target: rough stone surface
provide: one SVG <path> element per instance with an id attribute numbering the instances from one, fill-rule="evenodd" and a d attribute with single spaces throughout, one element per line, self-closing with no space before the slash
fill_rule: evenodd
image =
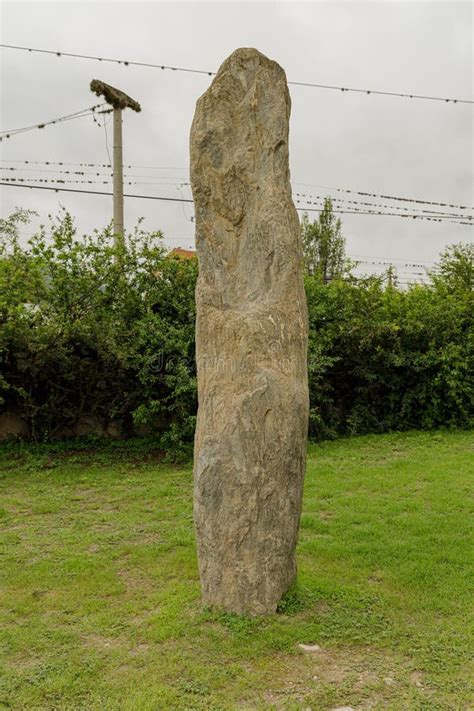
<path id="1" fill-rule="evenodd" d="M 253 49 L 238 49 L 223 63 L 210 87 L 198 102 L 191 132 L 191 179 L 196 211 L 196 239 L 200 273 L 196 290 L 197 322 L 196 336 L 199 408 L 195 441 L 195 479 L 194 510 L 203 603 L 237 613 L 261 614 L 273 612 L 296 576 L 295 548 L 298 534 L 306 453 L 308 406 L 307 367 L 307 314 L 301 267 L 302 259 L 298 218 L 291 196 L 288 161 L 288 137 L 290 101 L 285 74 L 280 66 Z"/>

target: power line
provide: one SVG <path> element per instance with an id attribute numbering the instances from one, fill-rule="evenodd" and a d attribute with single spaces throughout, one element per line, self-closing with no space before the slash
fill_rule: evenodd
<path id="1" fill-rule="evenodd" d="M 50 50 L 5 44 L 0 44 L 0 48 L 24 51 L 53 55 L 57 57 L 66 57 L 100 61 L 101 62 L 114 63 L 126 66 L 134 66 L 205 75 L 214 76 L 217 72 L 211 71 L 143 62 L 113 58 Z M 358 88 L 343 86 L 339 86 L 308 82 L 288 81 L 288 84 L 299 86 L 346 92 L 353 92 L 368 95 L 372 94 L 392 97 L 427 100 L 458 104 L 474 104 L 474 100 L 441 97 L 437 96 L 415 94 L 404 92 L 385 91 L 362 88 Z"/>
<path id="2" fill-rule="evenodd" d="M 112 164 L 98 163 L 70 162 L 58 161 L 60 162 L 49 161 L 27 160 L 16 160 L 0 159 L 0 162 L 13 163 L 19 163 L 39 165 L 47 165 L 70 166 L 89 167 L 112 168 Z M 139 166 L 135 165 L 124 165 L 124 168 L 152 169 L 155 170 L 170 170 L 185 171 L 188 169 L 169 166 L 149 166 L 143 165 Z"/>
<path id="3" fill-rule="evenodd" d="M 392 266 L 397 269 L 400 267 L 418 268 L 427 269 L 426 265 L 419 263 L 403 262 L 395 263 L 389 260 L 367 259 L 358 259 L 349 255 L 347 255 L 349 259 L 357 262 L 357 265 L 361 264 L 368 265 L 373 265 L 386 267 L 387 266 Z"/>
<path id="4" fill-rule="evenodd" d="M 1 132 L 6 135 L 0 136 L 0 141 L 11 138 L 16 135 L 21 134 L 25 132 L 29 132 L 36 129 L 42 129 L 49 125 L 72 120 L 85 117 L 94 114 L 90 111 L 73 116 L 69 117 L 65 117 L 59 120 L 55 120 L 39 124 L 32 126 L 14 130 Z"/>
<path id="5" fill-rule="evenodd" d="M 401 262 L 403 266 L 415 266 L 417 267 L 428 268 L 424 265 L 433 265 L 437 263 L 432 261 L 426 260 L 418 260 L 416 264 L 406 261 L 410 258 L 404 257 L 388 257 L 386 260 L 382 257 L 376 257 L 373 255 L 349 255 L 349 259 L 360 260 L 368 259 L 371 260 L 377 259 L 380 263 L 393 265 L 397 266 L 396 262 Z"/>
<path id="6" fill-rule="evenodd" d="M 100 191 L 93 191 L 81 189 L 73 189 L 44 186 L 32 186 L 25 184 L 19 184 L 7 182 L 0 182 L 0 185 L 12 187 L 18 187 L 59 192 L 64 192 L 88 194 L 96 195 L 111 196 L 114 194 L 110 192 Z M 175 198 L 169 197 L 155 196 L 136 194 L 124 194 L 124 197 L 147 199 L 168 201 L 175 202 L 184 202 L 193 203 L 194 201 L 190 199 Z"/>
<path id="7" fill-rule="evenodd" d="M 468 206 L 463 206 L 409 198 L 392 196 L 374 193 L 369 193 L 341 188 L 333 188 L 325 187 L 330 190 L 336 190 L 342 192 L 358 194 L 362 196 L 372 196 L 381 199 L 387 199 L 406 202 L 413 202 L 419 204 L 426 204 L 438 206 L 444 206 L 452 208 L 474 210 L 474 207 Z M 407 210 L 412 212 L 417 208 L 408 208 L 389 205 L 380 205 L 377 203 L 372 203 L 354 200 L 349 200 L 342 198 L 330 198 L 336 202 L 346 202 L 351 204 L 380 207 L 397 210 L 405 211 Z M 421 213 L 451 216 L 459 216 L 445 211 L 420 210 Z M 315 196 L 302 193 L 295 193 L 296 196 L 303 197 L 312 197 L 316 199 L 325 199 L 325 196 L 317 195 Z M 458 215 L 463 219 L 472 219 L 474 216 Z M 182 182 L 181 185 L 190 185 L 190 182 Z M 312 204 L 308 199 L 303 201 Z M 324 187 L 326 186 L 313 186 L 316 187 Z M 302 183 L 294 183 L 300 185 Z"/>
<path id="8" fill-rule="evenodd" d="M 87 179 L 88 174 L 94 177 L 106 177 L 102 174 L 91 174 L 81 171 L 61 171 L 60 169 L 59 173 L 78 175 L 84 176 L 85 179 L 57 178 L 52 178 L 18 177 L 12 178 L 6 177 L 2 179 L 6 182 L 13 183 L 17 182 L 26 183 L 82 184 L 93 184 L 110 185 L 111 181 L 110 173 L 108 180 L 97 180 Z M 445 220 L 452 217 L 463 219 L 463 216 L 452 213 L 445 213 L 433 211 L 420 211 L 429 213 L 429 217 L 425 218 L 438 221 Z M 148 182 L 140 180 L 129 180 L 124 183 L 130 185 L 153 186 L 153 185 L 164 186 L 168 185 L 179 188 L 180 184 L 173 182 Z M 392 208 L 388 205 L 377 205 L 373 203 L 368 203 L 353 201 L 346 201 L 356 205 L 373 205 L 377 207 L 402 210 L 409 213 L 409 208 Z M 398 216 L 403 217 L 407 216 L 423 218 L 425 216 L 418 212 L 413 212 L 409 215 L 402 214 Z M 386 214 L 382 211 L 373 210 L 365 211 L 364 209 L 364 214 Z M 311 201 L 305 201 L 312 205 L 319 205 L 322 209 L 324 204 Z M 146 176 L 125 175 L 124 177 L 141 178 Z M 320 200 L 324 200 L 324 196 L 313 196 Z M 354 207 L 354 211 L 360 212 L 360 208 Z M 466 219 L 471 220 L 472 216 L 467 216 Z M 310 209 L 303 206 L 302 210 Z M 297 205 L 302 201 L 296 200 Z M 10 168 L 6 170 L 17 170 Z M 343 206 L 340 210 L 344 211 Z"/>
<path id="9" fill-rule="evenodd" d="M 418 213 L 410 213 L 404 214 L 372 210 L 365 210 L 354 208 L 350 210 L 333 209 L 332 212 L 336 214 L 352 214 L 375 215 L 391 216 L 395 217 L 431 221 L 442 223 L 448 222 L 461 225 L 474 226 L 474 223 L 470 221 L 455 220 L 448 216 L 432 217 L 421 215 Z M 304 212 L 321 212 L 324 205 L 320 204 L 315 208 L 300 207 L 295 209 Z"/>
<path id="10" fill-rule="evenodd" d="M 47 178 L 27 177 L 3 178 L 6 182 L 39 183 L 55 183 L 66 184 L 70 183 L 79 184 L 99 184 L 106 185 L 111 183 L 112 173 L 92 173 L 85 171 L 53 170 L 42 169 L 41 173 L 49 173 L 73 176 L 83 176 L 83 180 L 67 178 Z M 353 206 L 354 211 L 360 212 L 359 206 L 365 207 L 382 208 L 382 210 L 368 210 L 367 212 L 379 214 L 386 210 L 396 210 L 409 213 L 411 217 L 417 216 L 421 218 L 427 215 L 426 219 L 441 218 L 436 221 L 446 220 L 452 218 L 469 221 L 473 220 L 474 216 L 433 210 L 417 210 L 416 208 L 402 207 L 363 201 L 349 200 L 333 198 L 334 202 L 345 202 Z M 124 178 L 128 179 L 125 184 L 144 186 L 167 186 L 179 188 L 184 186 L 189 186 L 189 183 L 175 180 L 166 180 L 160 177 L 150 181 L 149 176 L 124 173 Z M 305 203 L 323 208 L 322 202 L 311 201 L 306 199 L 302 201 L 296 198 L 294 202 L 298 205 Z M 28 171 L 35 172 L 35 169 L 13 168 L 0 168 L 0 170 L 9 171 Z M 326 197 L 322 195 L 309 196 L 323 202 Z M 310 210 L 305 205 L 301 210 Z M 98 180 L 94 178 L 108 178 L 105 180 Z M 400 217 L 406 216 L 403 213 Z M 300 196 L 303 194 L 295 193 Z"/>
<path id="11" fill-rule="evenodd" d="M 452 208 L 462 210 L 474 210 L 474 206 L 461 205 L 444 202 L 431 201 L 408 197 L 389 195 L 381 193 L 362 191 L 339 187 L 305 183 L 294 181 L 294 185 L 313 187 L 345 193 L 355 194 L 361 196 L 397 201 Z M 55 162 L 51 161 L 13 160 L 1 159 L 0 162 L 11 163 L 19 163 L 41 165 L 73 166 L 86 167 L 111 168 L 111 164 L 99 163 L 78 163 L 59 161 Z M 122 166 L 127 169 L 172 170 L 184 171 L 184 168 L 180 168 L 168 166 L 150 166 L 129 164 Z M 306 197 L 315 197 L 305 193 L 296 193 L 297 196 Z M 176 180 L 176 182 L 186 186 L 191 184 L 187 181 L 182 181 Z M 404 210 L 410 208 L 402 208 L 391 205 L 391 209 L 398 210 Z M 368 206 L 370 203 L 355 201 Z M 131 177 L 152 177 L 150 176 L 128 176 Z M 349 203 L 352 201 L 341 198 L 341 199 Z M 332 198 L 335 202 L 339 198 Z M 14 168 L 6 168 L 10 171 Z M 170 178 L 173 176 L 166 176 Z"/>
<path id="12" fill-rule="evenodd" d="M 0 131 L 0 141 L 22 133 L 31 131 L 37 129 L 44 129 L 46 126 L 80 118 L 94 114 L 98 108 L 105 105 L 105 102 L 100 104 L 51 120 L 28 126 L 8 130 Z M 100 113 L 109 113 L 112 109 L 99 112 Z"/>
<path id="13" fill-rule="evenodd" d="M 65 178 L 28 178 L 17 177 L 13 178 L 5 177 L 2 180 L 9 183 L 13 183 L 16 181 L 27 184 L 32 183 L 45 183 L 68 184 L 89 184 L 112 185 L 112 179 L 106 180 L 77 179 Z M 152 186 L 158 186 L 163 187 L 167 186 L 176 187 L 175 183 L 157 182 L 129 181 L 124 181 L 124 184 L 129 185 Z"/>
<path id="14" fill-rule="evenodd" d="M 359 205 L 392 210 L 396 210 L 404 212 L 409 212 L 421 215 L 448 217 L 458 217 L 462 219 L 470 220 L 474 219 L 474 215 L 463 215 L 461 214 L 437 210 L 424 210 L 412 206 L 408 207 L 401 207 L 389 204 L 383 204 L 364 201 L 353 200 L 349 200 L 342 198 L 336 198 L 330 197 L 331 201 L 336 203 L 341 202 L 353 205 Z M 318 200 L 324 200 L 326 196 L 320 195 L 308 195 L 300 193 L 296 193 L 295 196 L 305 198 L 303 201 L 309 204 L 313 204 L 313 202 L 306 198 L 311 198 Z M 303 202 L 300 199 L 296 199 L 297 203 Z"/>
<path id="15" fill-rule="evenodd" d="M 57 178 L 59 179 L 49 178 L 9 178 L 7 177 L 2 179 L 10 184 L 16 181 L 24 183 L 28 186 L 28 183 L 46 183 L 69 184 L 93 184 L 110 185 L 112 180 L 93 180 L 67 179 Z M 123 182 L 127 185 L 146 185 L 146 183 L 134 182 Z M 163 185 L 163 183 L 159 184 L 153 183 L 149 183 L 149 185 Z"/>
<path id="16" fill-rule="evenodd" d="M 95 110 L 96 106 L 88 107 L 79 111 L 64 116 L 49 122 L 45 122 L 41 124 L 36 124 L 14 129 L 0 131 L 0 133 L 13 133 L 28 130 L 35 128 L 42 127 L 47 124 L 66 119 L 75 117 L 89 111 Z"/>
<path id="17" fill-rule="evenodd" d="M 383 281 L 387 279 L 387 275 L 383 274 L 369 274 L 358 276 L 353 275 L 350 277 L 340 277 L 326 278 L 324 283 L 329 283 L 335 281 L 342 281 L 352 283 L 357 282 L 364 279 L 369 279 L 374 277 L 379 280 Z M 414 279 L 399 279 L 395 274 L 394 276 L 395 286 L 403 286 L 424 285 L 428 285 L 430 281 L 426 281 Z"/>
<path id="18" fill-rule="evenodd" d="M 356 194 L 362 196 L 373 197 L 392 200 L 439 206 L 465 210 L 474 210 L 474 206 L 470 206 L 446 203 L 442 202 L 430 201 L 420 199 L 389 195 L 379 193 L 369 192 L 331 186 L 302 183 L 294 183 L 300 185 L 306 185 L 310 187 L 315 187 L 339 192 Z"/>
<path id="19" fill-rule="evenodd" d="M 49 177 L 45 178 L 31 177 L 3 177 L 2 180 L 9 183 L 21 182 L 26 184 L 33 183 L 45 183 L 68 184 L 91 184 L 112 185 L 112 176 L 105 180 L 91 179 L 87 179 L 87 174 L 85 174 L 84 179 L 68 178 L 55 178 Z M 126 180 L 123 184 L 130 185 L 168 187 L 180 188 L 173 182 L 148 182 L 141 180 Z M 137 177 L 135 176 L 129 176 L 125 175 L 124 177 Z M 106 176 L 98 176 L 102 178 Z"/>
<path id="20" fill-rule="evenodd" d="M 105 145 L 108 158 L 109 159 L 109 163 L 112 164 L 111 155 L 110 157 L 109 143 L 107 129 L 107 123 L 105 119 L 104 117 L 104 119 L 103 126 L 105 134 Z M 115 131 L 114 133 L 114 138 L 115 136 Z M 123 169 L 123 164 L 122 166 L 122 171 Z M 115 198 L 114 196 L 114 200 L 115 202 Z"/>
<path id="21" fill-rule="evenodd" d="M 81 193 L 86 194 L 111 196 L 112 193 L 100 191 L 94 191 L 54 187 L 12 183 L 10 182 L 0 182 L 0 185 L 15 187 L 20 187 L 32 189 L 47 190 L 59 192 Z M 435 218 L 425 217 L 417 215 L 401 215 L 396 213 L 354 210 L 339 210 L 337 209 L 332 212 L 342 214 L 355 214 L 374 215 L 389 216 L 436 221 L 446 221 Z M 124 197 L 179 202 L 194 203 L 192 199 L 166 197 L 137 194 L 124 194 Z M 295 208 L 299 211 L 306 212 L 319 212 L 322 210 L 315 208 Z M 459 221 L 447 220 L 456 224 L 472 226 L 472 223 Z"/>
<path id="22" fill-rule="evenodd" d="M 8 172 L 12 171 L 19 172 L 48 173 L 66 175 L 72 175 L 96 177 L 113 177 L 113 173 L 109 172 L 95 172 L 75 170 L 52 169 L 44 168 L 40 168 L 6 167 L 0 166 L 0 171 L 4 171 Z M 159 185 L 165 185 L 180 186 L 189 185 L 189 183 L 185 183 L 181 180 L 177 180 L 174 176 L 162 176 L 138 175 L 125 173 L 123 177 L 134 178 L 143 178 L 147 180 L 151 180 L 154 182 L 140 183 L 136 184 Z"/>
<path id="23" fill-rule="evenodd" d="M 93 172 L 74 170 L 53 169 L 45 168 L 23 168 L 25 167 L 0 166 L 0 171 L 13 171 L 41 173 L 47 173 L 77 175 L 88 175 L 99 176 L 108 175 L 112 176 L 111 172 L 106 173 L 100 172 Z"/>
<path id="24" fill-rule="evenodd" d="M 463 210 L 473 210 L 473 207 L 461 205 L 422 200 L 415 198 L 385 195 L 378 193 L 371 193 L 350 189 L 295 182 L 295 185 L 310 185 L 316 187 L 364 196 L 370 196 L 380 199 L 385 199 L 425 205 L 448 207 Z M 343 198 L 331 197 L 334 202 L 343 202 L 353 205 L 359 205 L 371 207 L 380 207 L 393 210 L 413 213 L 416 209 L 416 214 L 436 215 L 448 217 L 459 217 L 466 220 L 472 220 L 474 216 L 470 215 L 459 215 L 442 210 L 426 210 L 410 207 L 391 205 L 381 205 L 377 203 Z M 101 177 L 105 174 L 99 172 L 95 172 L 59 170 L 50 170 L 43 168 L 35 169 L 6 166 L 0 166 L 0 170 L 6 171 L 45 172 Z M 110 168 L 110 164 L 52 162 L 54 161 L 10 161 L 4 160 L 0 162 L 12 162 L 30 164 L 89 167 Z M 178 180 L 175 176 L 154 176 L 130 174 L 124 175 L 129 178 L 141 178 L 157 180 L 167 179 L 173 182 L 160 182 L 155 184 L 189 186 L 190 182 Z M 296 198 L 303 198 L 306 203 L 313 204 L 311 200 L 305 198 L 325 199 L 324 196 L 296 192 Z M 165 167 L 151 166 L 138 166 L 130 164 L 123 167 L 127 169 L 166 169 Z M 155 183 L 138 183 L 136 184 L 151 185 Z M 297 204 L 302 201 L 296 199 Z"/>

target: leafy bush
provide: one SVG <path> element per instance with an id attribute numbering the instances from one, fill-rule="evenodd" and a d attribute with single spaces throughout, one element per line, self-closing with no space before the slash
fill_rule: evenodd
<path id="1" fill-rule="evenodd" d="M 159 447 L 174 454 L 190 451 L 197 407 L 194 344 L 196 261 L 166 257 L 160 232 L 145 233 L 140 224 L 126 240 L 126 247 L 112 247 L 111 228 L 78 238 L 71 216 L 64 211 L 47 232 L 43 227 L 24 247 L 19 240 L 19 226 L 30 219 L 30 213 L 20 210 L 0 223 L 0 363 L 0 411 L 18 414 L 26 424 L 29 437 L 41 441 L 78 434 L 92 429 L 124 436 L 143 431 L 156 434 Z M 305 278 L 309 315 L 310 436 L 318 438 L 402 429 L 469 425 L 472 417 L 473 377 L 472 344 L 472 249 L 461 244 L 447 249 L 429 285 L 413 286 L 402 292 L 376 278 L 355 279 L 345 272 L 328 283 L 317 269 Z"/>
<path id="2" fill-rule="evenodd" d="M 194 339 L 194 289 L 196 263 L 166 259 L 160 232 L 146 234 L 139 226 L 127 241 L 127 248 L 111 247 L 111 228 L 78 239 L 70 214 L 64 213 L 53 224 L 48 236 L 43 229 L 30 240 L 26 248 L 20 246 L 17 227 L 25 215 L 18 212 L 0 226 L 2 235 L 0 308 L 2 377 L 0 391 L 4 411 L 19 412 L 27 424 L 30 437 L 38 441 L 76 433 L 78 423 L 90 423 L 91 429 L 112 427 L 127 436 L 140 424 L 159 433 L 165 446 L 180 446 L 191 439 L 194 424 L 195 398 Z"/>
<path id="3" fill-rule="evenodd" d="M 372 278 L 354 281 L 337 280 L 325 285 L 308 276 L 306 283 L 310 324 L 309 364 L 310 400 L 310 435 L 319 438 L 414 428 L 427 429 L 442 426 L 468 426 L 472 418 L 473 382 L 472 314 L 474 305 L 471 291 L 464 290 L 449 292 L 438 278 L 434 285 L 414 285 L 404 291 L 383 287 L 380 279 Z"/>

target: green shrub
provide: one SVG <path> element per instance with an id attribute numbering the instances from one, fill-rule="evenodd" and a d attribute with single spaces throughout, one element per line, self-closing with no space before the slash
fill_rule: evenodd
<path id="1" fill-rule="evenodd" d="M 125 436 L 141 431 L 154 433 L 161 448 L 176 455 L 190 452 L 197 408 L 194 341 L 196 261 L 166 257 L 160 232 L 145 233 L 140 224 L 127 239 L 125 248 L 113 248 L 111 228 L 78 238 L 71 216 L 64 211 L 47 232 L 43 227 L 24 247 L 20 243 L 18 227 L 30 219 L 30 213 L 20 210 L 0 223 L 0 411 L 15 413 L 25 421 L 31 439 L 44 441 L 77 433 L 78 423 L 88 419 Z M 404 291 L 384 286 L 379 278 L 356 279 L 345 273 L 326 284 L 319 273 L 305 277 L 309 316 L 310 437 L 317 438 L 415 428 L 470 425 L 472 418 L 473 379 L 472 306 L 472 249 L 459 244 L 447 250 L 429 285 L 413 286 Z"/>
<path id="2" fill-rule="evenodd" d="M 65 212 L 53 224 L 48 236 L 43 228 L 22 249 L 16 229 L 23 214 L 15 213 L 1 231 L 2 237 L 0 307 L 2 376 L 0 387 L 4 411 L 18 412 L 27 424 L 31 439 L 44 440 L 74 432 L 74 426 L 84 418 L 103 423 L 105 429 L 110 422 L 126 436 L 139 424 L 162 435 L 164 445 L 180 446 L 191 439 L 195 407 L 194 328 L 194 286 L 196 271 L 195 259 L 190 262 L 166 259 L 161 233 L 145 233 L 139 226 L 127 241 L 127 249 L 113 248 L 110 228 L 78 239 L 71 216 Z"/>
<path id="3" fill-rule="evenodd" d="M 306 280 L 310 326 L 309 356 L 310 408 L 310 435 L 320 438 L 415 428 L 427 429 L 442 426 L 468 426 L 472 417 L 473 381 L 472 316 L 474 303 L 471 290 L 449 292 L 439 280 L 433 285 L 414 285 L 405 291 L 383 287 L 380 280 L 375 278 L 353 281 L 337 280 L 325 285 L 309 276 Z"/>

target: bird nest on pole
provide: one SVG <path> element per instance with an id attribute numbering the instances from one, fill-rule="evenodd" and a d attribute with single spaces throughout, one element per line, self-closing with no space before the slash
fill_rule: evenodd
<path id="1" fill-rule="evenodd" d="M 100 80 L 95 79 L 91 81 L 90 88 L 97 96 L 103 96 L 107 102 L 115 108 L 124 109 L 129 108 L 137 112 L 141 112 L 141 107 L 139 103 L 120 90 Z"/>

